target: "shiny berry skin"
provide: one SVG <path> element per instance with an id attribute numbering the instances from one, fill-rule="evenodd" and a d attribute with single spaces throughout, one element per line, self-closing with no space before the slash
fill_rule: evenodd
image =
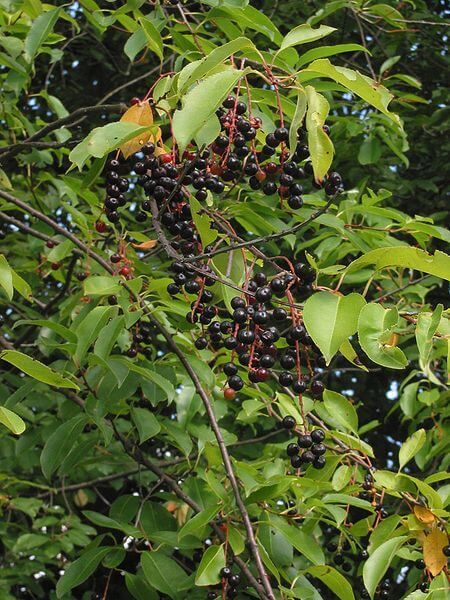
<path id="1" fill-rule="evenodd" d="M 118 212 L 116 211 L 114 211 L 107 213 L 107 215 L 106 215 L 109 222 L 114 223 L 115 223 L 119 222 L 120 218 L 120 216 Z"/>
<path id="2" fill-rule="evenodd" d="M 228 578 L 228 582 L 231 587 L 237 587 L 240 583 L 241 580 L 239 574 L 233 574 Z"/>
<path id="3" fill-rule="evenodd" d="M 316 429 L 312 431 L 310 435 L 311 435 L 312 442 L 316 444 L 323 442 L 325 438 L 325 432 L 321 429 Z"/>
<path id="4" fill-rule="evenodd" d="M 131 273 L 131 269 L 127 266 L 123 266 L 120 270 L 119 273 L 123 276 L 127 276 Z"/>
<path id="5" fill-rule="evenodd" d="M 292 456 L 290 460 L 292 467 L 297 469 L 301 467 L 303 463 L 302 458 L 298 455 L 294 455 L 296 456 Z"/>
<path id="6" fill-rule="evenodd" d="M 104 222 L 100 221 L 99 221 L 95 224 L 95 228 L 98 233 L 103 233 L 107 230 L 107 226 Z"/>
<path id="7" fill-rule="evenodd" d="M 289 132 L 287 128 L 283 127 L 278 127 L 280 128 L 275 129 L 274 134 L 275 138 L 279 141 L 287 141 L 289 137 Z"/>
<path id="8" fill-rule="evenodd" d="M 179 286 L 175 283 L 169 283 L 169 284 L 167 287 L 167 292 L 172 296 L 174 296 L 180 292 L 180 290 Z"/>
<path id="9" fill-rule="evenodd" d="M 120 262 L 122 258 L 121 255 L 120 255 L 116 253 L 116 254 L 111 255 L 110 259 L 112 263 L 116 263 Z"/>
<path id="10" fill-rule="evenodd" d="M 234 375 L 229 378 L 228 382 L 228 386 L 233 389 L 233 390 L 238 391 L 243 387 L 244 383 L 242 379 L 238 375 Z"/>
<path id="11" fill-rule="evenodd" d="M 278 165 L 274 162 L 268 162 L 264 167 L 264 171 L 269 174 L 273 174 L 277 173 L 278 169 Z"/>
<path id="12" fill-rule="evenodd" d="M 265 286 L 258 289 L 255 294 L 255 297 L 258 302 L 264 303 L 270 301 L 271 297 L 272 297 L 272 293 L 271 289 L 267 286 Z"/>
<path id="13" fill-rule="evenodd" d="M 302 461 L 305 463 L 313 463 L 315 459 L 315 457 L 313 453 L 309 450 L 305 450 L 301 455 Z"/>
<path id="14" fill-rule="evenodd" d="M 297 394 L 302 394 L 306 391 L 307 387 L 304 381 L 294 381 L 291 387 L 292 387 L 293 392 L 295 392 Z"/>
<path id="15" fill-rule="evenodd" d="M 309 448 L 313 445 L 313 441 L 310 434 L 300 434 L 298 438 L 298 445 L 302 448 Z"/>
<path id="16" fill-rule="evenodd" d="M 225 399 L 228 400 L 233 400 L 236 396 L 236 391 L 231 388 L 225 388 L 223 394 Z"/>
<path id="17" fill-rule="evenodd" d="M 263 188 L 263 193 L 266 195 L 272 195 L 276 193 L 277 189 L 276 183 L 272 182 L 269 181 L 269 182 L 264 183 Z"/>
<path id="18" fill-rule="evenodd" d="M 450 545 L 447 545 L 443 547 L 442 551 L 445 557 L 450 557 Z"/>
<path id="19" fill-rule="evenodd" d="M 247 320 L 247 313 L 245 309 L 243 308 L 238 308 L 233 312 L 232 316 L 235 323 L 242 324 L 246 322 Z"/>
<path id="20" fill-rule="evenodd" d="M 140 104 L 141 100 L 140 98 L 136 97 L 132 97 L 130 101 L 131 106 Z"/>
<path id="21" fill-rule="evenodd" d="M 284 429 L 290 430 L 295 428 L 296 424 L 295 418 L 290 415 L 286 415 L 283 419 L 282 421 L 282 425 Z"/>
<path id="22" fill-rule="evenodd" d="M 240 297 L 236 296 L 237 297 L 233 297 L 231 301 L 231 307 L 234 309 L 242 308 L 246 306 L 246 303 L 244 299 Z"/>
<path id="23" fill-rule="evenodd" d="M 59 262 L 55 262 L 51 263 L 51 269 L 54 270 L 58 270 L 60 267 L 61 266 Z"/>
<path id="24" fill-rule="evenodd" d="M 204 337 L 200 337 L 198 338 L 197 338 L 194 345 L 199 350 L 205 349 L 207 347 L 208 343 L 207 339 Z"/>
<path id="25" fill-rule="evenodd" d="M 292 456 L 299 454 L 300 449 L 298 445 L 295 443 L 289 443 L 286 449 L 287 455 L 291 457 Z"/>
<path id="26" fill-rule="evenodd" d="M 247 105 L 243 102 L 238 102 L 236 106 L 236 113 L 239 115 L 241 115 L 245 113 L 247 109 Z"/>
<path id="27" fill-rule="evenodd" d="M 287 387 L 291 385 L 293 381 L 293 376 L 291 373 L 287 372 L 282 372 L 279 376 L 279 382 L 283 387 Z"/>
<path id="28" fill-rule="evenodd" d="M 293 210 L 297 210 L 303 207 L 303 200 L 301 196 L 300 196 L 295 195 L 288 198 L 288 206 Z"/>
<path id="29" fill-rule="evenodd" d="M 287 319 L 287 312 L 285 309 L 281 308 L 275 308 L 272 313 L 274 320 L 279 322 L 283 321 Z"/>
<path id="30" fill-rule="evenodd" d="M 255 177 L 253 175 L 249 180 L 249 184 L 251 188 L 251 189 L 256 190 L 260 189 L 261 185 L 260 181 Z"/>
<path id="31" fill-rule="evenodd" d="M 266 144 L 272 148 L 276 148 L 279 144 L 280 142 L 273 133 L 269 133 L 266 137 L 265 142 L 266 140 Z"/>
<path id="32" fill-rule="evenodd" d="M 265 354 L 261 356 L 259 363 L 262 367 L 267 368 L 271 368 L 275 363 L 275 358 L 269 354 Z"/>
<path id="33" fill-rule="evenodd" d="M 267 312 L 263 310 L 259 311 L 256 311 L 254 315 L 253 316 L 253 320 L 255 324 L 260 325 L 266 324 L 269 320 L 269 316 Z"/>
<path id="34" fill-rule="evenodd" d="M 318 380 L 314 380 L 316 381 L 313 381 L 310 388 L 311 394 L 314 397 L 321 397 L 325 389 L 324 383 Z"/>
<path id="35" fill-rule="evenodd" d="M 276 293 L 280 293 L 285 291 L 286 289 L 286 284 L 284 280 L 280 278 L 276 277 L 270 282 L 270 286 L 272 290 Z"/>
<path id="36" fill-rule="evenodd" d="M 320 443 L 318 444 L 314 444 L 311 448 L 312 453 L 316 456 L 320 456 L 326 453 L 326 449 L 324 445 L 325 444 Z"/>
<path id="37" fill-rule="evenodd" d="M 425 561 L 422 559 L 417 559 L 414 564 L 415 564 L 415 567 L 421 570 L 425 569 Z"/>
<path id="38" fill-rule="evenodd" d="M 232 575 L 231 570 L 230 568 L 225 566 L 221 569 L 220 574 L 221 577 L 227 579 Z"/>
<path id="39" fill-rule="evenodd" d="M 229 350 L 233 350 L 237 347 L 238 343 L 238 342 L 235 336 L 230 336 L 224 340 L 224 347 Z"/>
<path id="40" fill-rule="evenodd" d="M 234 364 L 232 362 L 228 362 L 223 365 L 223 370 L 226 375 L 230 377 L 231 376 L 236 375 L 238 371 L 238 367 Z"/>
<path id="41" fill-rule="evenodd" d="M 428 582 L 422 582 L 419 587 L 420 591 L 424 592 L 422 593 L 427 593 L 429 588 Z"/>

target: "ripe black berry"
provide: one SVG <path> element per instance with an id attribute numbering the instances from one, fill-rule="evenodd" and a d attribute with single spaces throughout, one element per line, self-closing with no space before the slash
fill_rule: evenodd
<path id="1" fill-rule="evenodd" d="M 291 196 L 288 200 L 288 205 L 291 209 L 296 210 L 300 209 L 303 205 L 303 200 L 301 196 L 293 195 L 295 196 Z"/>
<path id="2" fill-rule="evenodd" d="M 224 364 L 223 369 L 224 373 L 228 376 L 232 376 L 237 374 L 236 373 L 238 372 L 238 367 L 234 364 L 231 362 L 229 362 Z"/>
<path id="3" fill-rule="evenodd" d="M 272 195 L 276 193 L 277 189 L 277 187 L 275 182 L 269 182 L 271 181 L 264 183 L 263 188 L 263 193 L 266 195 Z"/>
<path id="4" fill-rule="evenodd" d="M 311 438 L 313 443 L 317 444 L 321 442 L 325 439 L 325 432 L 321 429 L 314 429 L 311 433 Z"/>
<path id="5" fill-rule="evenodd" d="M 313 442 L 312 438 L 310 434 L 300 434 L 298 438 L 298 443 L 301 448 L 309 448 L 312 446 Z"/>
<path id="6" fill-rule="evenodd" d="M 242 379 L 238 375 L 234 375 L 229 378 L 228 382 L 228 386 L 233 389 L 233 390 L 238 391 L 243 387 L 244 383 Z"/>
<path id="7" fill-rule="evenodd" d="M 314 444 L 311 448 L 312 453 L 317 456 L 323 455 L 326 451 L 324 444 L 320 443 L 318 444 Z"/>
<path id="8" fill-rule="evenodd" d="M 279 382 L 283 387 L 287 387 L 291 385 L 293 381 L 293 376 L 291 373 L 287 372 L 282 372 L 279 376 Z"/>
<path id="9" fill-rule="evenodd" d="M 303 463 L 301 456 L 297 455 L 291 457 L 290 461 L 293 468 L 300 468 L 302 465 L 302 461 Z"/>
<path id="10" fill-rule="evenodd" d="M 423 570 L 424 569 L 426 565 L 425 566 L 425 561 L 422 559 L 417 559 L 414 564 L 415 564 L 415 567 L 421 570 Z"/>
<path id="11" fill-rule="evenodd" d="M 288 456 L 293 456 L 299 454 L 300 449 L 298 445 L 295 443 L 289 443 L 286 450 Z"/>
<path id="12" fill-rule="evenodd" d="M 267 302 L 271 299 L 272 295 L 271 289 L 269 287 L 265 286 L 265 287 L 260 288 L 256 291 L 255 296 L 257 301 L 262 303 Z"/>
<path id="13" fill-rule="evenodd" d="M 447 557 L 450 557 L 450 545 L 445 545 L 442 550 L 443 554 Z"/>
<path id="14" fill-rule="evenodd" d="M 301 455 L 302 461 L 305 463 L 313 463 L 315 460 L 314 454 L 309 450 L 305 450 Z"/>
<path id="15" fill-rule="evenodd" d="M 221 569 L 220 574 L 221 577 L 227 579 L 231 576 L 231 570 L 230 568 L 225 566 Z"/>
<path id="16" fill-rule="evenodd" d="M 282 426 L 286 429 L 291 430 L 289 429 L 294 429 L 296 425 L 296 422 L 294 418 L 291 415 L 287 415 L 283 418 L 282 422 Z"/>
<path id="17" fill-rule="evenodd" d="M 240 575 L 238 574 L 233 574 L 228 578 L 228 582 L 231 587 L 237 587 L 240 583 Z"/>
<path id="18" fill-rule="evenodd" d="M 208 343 L 207 339 L 204 337 L 199 337 L 195 342 L 195 347 L 200 350 L 204 349 L 207 347 Z"/>
<path id="19" fill-rule="evenodd" d="M 274 131 L 274 135 L 276 139 L 280 141 L 284 141 L 288 140 L 289 136 L 289 132 L 287 128 L 283 127 L 279 127 Z"/>

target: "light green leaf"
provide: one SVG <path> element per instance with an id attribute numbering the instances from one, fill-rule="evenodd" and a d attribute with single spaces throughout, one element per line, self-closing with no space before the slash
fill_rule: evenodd
<path id="1" fill-rule="evenodd" d="M 307 24 L 302 24 L 290 30 L 288 34 L 284 37 L 280 49 L 283 50 L 290 47 L 315 41 L 323 38 L 335 31 L 336 31 L 336 28 L 322 25 L 315 29 Z"/>
<path id="2" fill-rule="evenodd" d="M 399 316 L 396 308 L 384 309 L 381 305 L 374 303 L 370 303 L 363 307 L 359 315 L 358 330 L 359 341 L 362 349 L 373 362 L 383 366 L 395 369 L 402 369 L 408 364 L 408 360 L 402 351 L 395 346 L 396 341 L 395 330 L 399 324 Z"/>
<path id="3" fill-rule="evenodd" d="M 396 246 L 379 248 L 371 251 L 352 262 L 346 269 L 345 274 L 346 275 L 368 265 L 374 265 L 375 270 L 380 270 L 387 267 L 395 266 L 413 269 L 434 275 L 443 279 L 450 281 L 450 256 L 441 251 L 437 251 L 432 255 L 423 250 L 409 246 Z"/>
<path id="4" fill-rule="evenodd" d="M 156 435 L 162 429 L 155 415 L 151 413 L 148 409 L 138 408 L 132 408 L 132 416 L 138 431 L 139 435 L 139 439 L 141 444 L 152 437 Z"/>
<path id="5" fill-rule="evenodd" d="M 225 98 L 237 82 L 243 76 L 244 71 L 231 70 L 212 75 L 201 82 L 195 87 L 184 97 L 182 110 L 176 110 L 173 117 L 173 132 L 176 139 L 180 152 L 183 152 L 189 143 L 205 125 L 210 119 Z"/>
<path id="6" fill-rule="evenodd" d="M 161 35 L 152 22 L 148 19 L 141 17 L 139 21 L 145 34 L 148 46 L 162 61 L 163 58 L 163 44 L 162 40 Z"/>
<path id="7" fill-rule="evenodd" d="M 314 60 L 347 52 L 366 52 L 370 54 L 368 50 L 361 45 L 352 43 L 347 44 L 339 44 L 332 46 L 322 46 L 310 50 L 302 54 L 297 64 L 298 68 Z"/>
<path id="8" fill-rule="evenodd" d="M 23 372 L 37 380 L 52 386 L 64 388 L 69 388 L 79 390 L 78 385 L 72 381 L 66 378 L 42 363 L 20 352 L 12 350 L 4 350 L 0 355 L 0 359 L 4 360 L 18 368 Z"/>
<path id="9" fill-rule="evenodd" d="M 40 14 L 34 22 L 27 34 L 24 47 L 26 60 L 31 63 L 39 49 L 52 31 L 61 11 L 61 8 L 56 8 L 54 9 Z"/>
<path id="10" fill-rule="evenodd" d="M 121 289 L 121 287 L 119 283 L 120 279 L 119 277 L 107 276 L 91 276 L 86 279 L 83 286 L 85 295 L 94 295 L 106 296 L 119 293 Z"/>
<path id="11" fill-rule="evenodd" d="M 206 525 L 208 525 L 210 521 L 212 521 L 217 514 L 220 509 L 221 508 L 217 505 L 207 508 L 201 512 L 190 518 L 180 530 L 178 536 L 180 540 L 187 535 L 192 535 L 199 538 L 202 534 Z"/>
<path id="12" fill-rule="evenodd" d="M 328 364 L 339 349 L 358 328 L 358 316 L 366 302 L 360 294 L 352 293 L 347 296 L 341 296 L 327 292 L 319 292 L 309 297 L 305 304 L 303 312 L 303 318 L 306 329 L 323 354 Z"/>
<path id="13" fill-rule="evenodd" d="M 200 563 L 197 569 L 195 580 L 195 584 L 199 586 L 217 585 L 220 581 L 220 570 L 226 565 L 226 561 L 223 544 L 219 546 L 214 545 L 208 548 L 203 555 Z"/>
<path id="14" fill-rule="evenodd" d="M 87 314 L 87 315 L 77 326 L 75 330 L 77 337 L 77 347 L 73 359 L 79 366 L 85 356 L 88 349 L 105 326 L 112 313 L 116 311 L 115 306 L 97 306 Z"/>
<path id="15" fill-rule="evenodd" d="M 400 547 L 405 543 L 407 536 L 391 538 L 376 548 L 376 549 L 369 557 L 365 563 L 363 569 L 363 578 L 365 586 L 369 593 L 371 598 L 373 598 L 375 593 L 376 588 L 389 567 L 389 566 Z"/>
<path id="16" fill-rule="evenodd" d="M 304 88 L 299 84 L 296 88 L 297 95 L 297 99 L 295 111 L 292 119 L 289 131 L 289 144 L 290 156 L 294 155 L 298 141 L 298 136 L 297 138 L 298 131 L 301 126 L 306 113 L 307 104 L 306 99 L 306 94 Z"/>
<path id="17" fill-rule="evenodd" d="M 89 578 L 96 569 L 104 557 L 111 551 L 111 547 L 94 547 L 85 552 L 68 567 L 61 579 L 57 582 L 56 589 L 56 598 L 62 598 L 67 594 L 75 587 L 79 585 Z"/>
<path id="18" fill-rule="evenodd" d="M 187 597 L 183 592 L 183 588 L 187 585 L 188 576 L 178 564 L 161 551 L 153 551 L 151 552 L 146 552 L 141 555 L 141 564 L 145 577 L 151 585 L 159 591 L 167 595 L 175 600 L 181 600 Z"/>
<path id="19" fill-rule="evenodd" d="M 202 206 L 200 203 L 195 197 L 191 196 L 189 200 L 193 220 L 200 236 L 203 246 L 207 246 L 216 240 L 218 235 L 217 229 L 211 229 L 211 219 L 205 214 L 201 216 Z"/>
<path id="20" fill-rule="evenodd" d="M 399 451 L 399 471 L 418 453 L 424 444 L 426 440 L 426 433 L 424 429 L 419 429 L 412 434 L 402 445 Z"/>
<path id="21" fill-rule="evenodd" d="M 325 76 L 332 79 L 360 97 L 393 120 L 397 125 L 401 126 L 400 120 L 398 116 L 388 110 L 388 106 L 393 96 L 385 87 L 353 70 L 345 67 L 339 67 L 332 65 L 328 59 L 318 59 L 312 63 L 301 73 L 311 72 Z"/>
<path id="22" fill-rule="evenodd" d="M 323 396 L 323 400 L 326 408 L 331 415 L 342 425 L 344 429 L 348 429 L 356 434 L 358 429 L 358 416 L 355 408 L 348 399 L 341 394 L 330 390 L 325 390 Z"/>
<path id="23" fill-rule="evenodd" d="M 126 142 L 154 128 L 153 126 L 142 126 L 135 123 L 124 121 L 120 121 L 107 124 L 107 125 L 93 129 L 85 139 L 81 142 L 70 152 L 69 157 L 70 161 L 78 166 L 79 170 L 81 170 L 87 159 L 91 157 L 101 158 Z"/>
<path id="24" fill-rule="evenodd" d="M 307 568 L 307 572 L 319 579 L 341 600 L 353 600 L 355 599 L 352 587 L 345 577 L 332 567 L 327 565 L 319 565 Z"/>
<path id="25" fill-rule="evenodd" d="M 325 97 L 316 91 L 314 87 L 307 85 L 305 89 L 307 98 L 306 126 L 308 134 L 308 143 L 315 179 L 321 181 L 330 168 L 333 158 L 334 152 L 334 148 L 330 138 L 323 129 L 329 110 L 329 104 Z"/>
<path id="26" fill-rule="evenodd" d="M 440 303 L 432 313 L 424 311 L 420 312 L 417 321 L 415 335 L 420 357 L 420 365 L 422 369 L 425 369 L 428 363 L 433 345 L 433 337 L 436 332 L 442 316 L 443 309 L 443 305 Z"/>
<path id="27" fill-rule="evenodd" d="M 131 62 L 133 62 L 137 55 L 147 44 L 147 37 L 145 32 L 143 29 L 139 29 L 130 36 L 125 44 L 124 48 L 124 52 Z"/>
<path id="28" fill-rule="evenodd" d="M 319 544 L 309 535 L 308 535 L 296 526 L 291 525 L 281 518 L 276 516 L 270 515 L 270 522 L 274 528 L 281 532 L 290 543 L 313 564 L 324 564 L 325 560 L 323 552 Z"/>
<path id="29" fill-rule="evenodd" d="M 8 409 L 4 407 L 0 407 L 0 422 L 13 432 L 14 434 L 18 435 L 24 432 L 26 427 L 25 423 L 20 416 Z"/>
<path id="30" fill-rule="evenodd" d="M 201 60 L 196 62 L 192 71 L 188 72 L 188 76 L 186 79 L 180 74 L 179 88 L 181 92 L 186 89 L 196 81 L 204 77 L 213 69 L 222 63 L 229 57 L 244 49 L 251 49 L 256 51 L 254 44 L 248 39 L 244 37 L 239 37 L 212 50 L 206 57 Z"/>
<path id="31" fill-rule="evenodd" d="M 357 362 L 358 356 L 352 345 L 349 340 L 345 340 L 340 346 L 339 351 L 347 360 L 360 369 L 368 371 L 368 368 L 363 365 L 359 360 Z"/>
<path id="32" fill-rule="evenodd" d="M 387 4 L 381 3 L 379 4 L 369 5 L 365 8 L 363 10 L 366 14 L 371 15 L 376 15 L 380 17 L 393 26 L 398 29 L 403 29 L 407 26 L 402 15 L 398 10 Z"/>
<path id="33" fill-rule="evenodd" d="M 0 255 L 0 285 L 4 290 L 9 300 L 12 300 L 14 291 L 13 282 L 12 270 L 7 261 L 4 255 Z"/>
<path id="34" fill-rule="evenodd" d="M 116 342 L 119 335 L 124 328 L 124 323 L 125 319 L 124 315 L 119 315 L 111 320 L 101 331 L 94 346 L 94 354 L 105 360 L 108 358 Z"/>
<path id="35" fill-rule="evenodd" d="M 70 419 L 58 427 L 47 440 L 40 457 L 41 468 L 46 478 L 50 479 L 52 474 L 54 473 L 78 440 L 79 436 L 87 422 L 87 417 L 81 414 Z"/>

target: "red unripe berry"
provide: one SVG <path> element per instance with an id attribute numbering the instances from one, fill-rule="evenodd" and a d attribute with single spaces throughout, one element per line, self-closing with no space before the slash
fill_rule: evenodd
<path id="1" fill-rule="evenodd" d="M 255 174 L 255 178 L 260 182 L 264 181 L 266 178 L 266 174 L 264 171 L 260 170 Z"/>
<path id="2" fill-rule="evenodd" d="M 52 270 L 58 270 L 60 267 L 60 263 L 58 262 L 55 262 L 51 263 L 51 266 Z"/>
<path id="3" fill-rule="evenodd" d="M 278 166 L 277 164 L 273 162 L 269 162 L 264 168 L 267 173 L 271 174 L 275 174 L 278 170 Z"/>
<path id="4" fill-rule="evenodd" d="M 170 163 L 173 161 L 173 157 L 171 153 L 166 153 L 159 156 L 160 161 L 164 164 Z"/>
<path id="5" fill-rule="evenodd" d="M 95 228 L 98 233 L 104 233 L 107 229 L 107 225 L 102 221 L 98 221 L 95 225 Z"/>
<path id="6" fill-rule="evenodd" d="M 57 242 L 53 242 L 55 241 L 48 239 L 50 240 L 47 240 L 46 244 L 47 248 L 51 249 L 55 247 L 56 243 Z"/>
<path id="7" fill-rule="evenodd" d="M 124 276 L 128 276 L 131 272 L 131 270 L 128 266 L 124 266 L 120 269 L 119 273 Z"/>
<path id="8" fill-rule="evenodd" d="M 253 117 L 250 119 L 250 123 L 253 128 L 258 129 L 261 127 L 262 123 L 261 119 L 258 117 Z"/>
<path id="9" fill-rule="evenodd" d="M 256 373 L 257 373 L 258 380 L 262 382 L 267 380 L 269 376 L 269 372 L 267 369 L 263 368 L 258 368 Z"/>
<path id="10" fill-rule="evenodd" d="M 236 392 L 231 388 L 226 388 L 223 393 L 226 400 L 232 400 L 235 398 L 236 394 Z"/>
<path id="11" fill-rule="evenodd" d="M 132 97 L 130 101 L 131 106 L 132 105 L 136 105 L 140 104 L 141 101 L 140 98 L 136 97 Z"/>

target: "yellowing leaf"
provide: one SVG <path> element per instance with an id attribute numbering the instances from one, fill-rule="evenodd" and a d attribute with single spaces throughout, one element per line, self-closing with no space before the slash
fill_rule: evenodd
<path id="1" fill-rule="evenodd" d="M 123 114 L 120 120 L 122 122 L 128 122 L 143 126 L 151 126 L 153 123 L 153 114 L 148 100 L 132 106 Z M 134 153 L 139 151 L 146 143 L 150 141 L 155 142 L 160 139 L 161 135 L 160 129 L 158 128 L 155 136 L 153 131 L 144 132 L 121 145 L 120 149 L 124 156 L 127 158 Z"/>
<path id="2" fill-rule="evenodd" d="M 443 531 L 436 527 L 430 534 L 425 537 L 423 544 L 423 555 L 426 567 L 433 577 L 437 576 L 447 564 L 447 558 L 443 553 L 443 549 L 448 543 L 447 535 Z"/>
<path id="3" fill-rule="evenodd" d="M 132 246 L 137 249 L 143 250 L 147 250 L 152 249 L 157 245 L 158 241 L 159 240 L 153 239 L 149 239 L 144 242 L 137 244 L 132 243 Z"/>
<path id="4" fill-rule="evenodd" d="M 419 505 L 415 505 L 413 509 L 416 517 L 419 521 L 425 524 L 431 524 L 435 522 L 436 518 L 432 512 L 427 508 Z"/>

